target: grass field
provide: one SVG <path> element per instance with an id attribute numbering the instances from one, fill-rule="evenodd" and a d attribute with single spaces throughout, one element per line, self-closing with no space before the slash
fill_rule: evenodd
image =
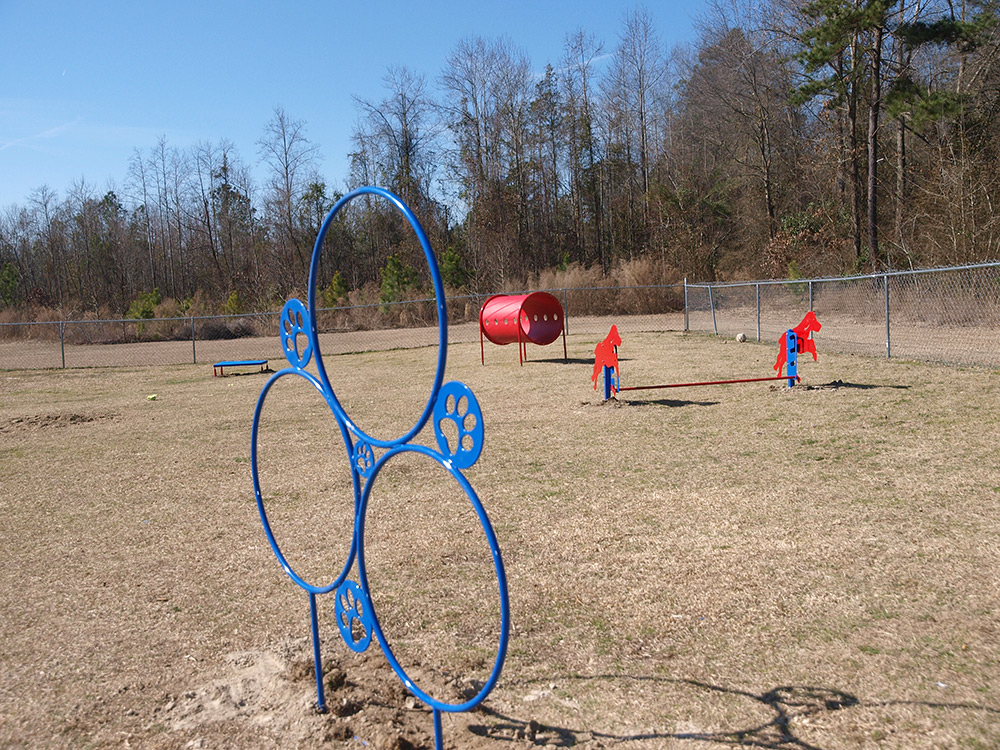
<path id="1" fill-rule="evenodd" d="M 1000 374 L 826 353 L 819 333 L 820 361 L 800 363 L 801 387 L 764 383 L 636 392 L 604 405 L 590 382 L 594 336 L 571 335 L 567 363 L 553 345 L 519 368 L 515 347 L 491 348 L 480 366 L 478 342 L 451 346 L 446 377 L 472 386 L 484 411 L 484 455 L 466 474 L 490 515 L 503 554 L 511 599 L 512 637 L 501 681 L 478 712 L 444 717 L 446 748 L 561 746 L 592 748 L 990 748 L 1000 746 Z M 359 657 L 345 647 L 333 622 L 333 601 L 319 597 L 330 714 L 314 714 L 307 596 L 285 576 L 267 543 L 253 498 L 250 467 L 251 416 L 266 375 L 213 378 L 210 365 L 0 373 L 0 633 L 0 747 L 425 747 L 431 740 L 431 715 L 406 694 L 376 645 Z M 373 604 L 398 657 L 419 685 L 445 698 L 469 693 L 492 666 L 499 631 L 496 583 L 485 540 L 463 492 L 436 463 L 413 456 L 391 460 L 373 488 L 365 541 Z M 291 564 L 312 582 L 333 580 L 345 563 L 352 520 L 351 489 L 343 438 L 319 395 L 302 378 L 281 378 L 264 403 L 259 447 L 261 484 L 275 533 Z M 424 348 L 326 357 L 326 368 L 349 415 L 378 438 L 405 433 L 427 401 L 437 350 Z M 774 362 L 774 346 L 679 333 L 626 334 L 620 353 L 625 385 L 765 376 Z"/>

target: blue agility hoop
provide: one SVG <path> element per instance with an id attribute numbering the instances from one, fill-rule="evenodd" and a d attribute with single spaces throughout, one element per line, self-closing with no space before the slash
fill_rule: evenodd
<path id="1" fill-rule="evenodd" d="M 297 376 L 304 379 L 318 390 L 321 395 L 325 395 L 322 385 L 317 378 L 310 373 L 298 368 L 290 367 L 281 370 L 272 375 L 264 386 L 258 398 L 254 413 L 251 438 L 251 471 L 255 497 L 259 514 L 269 543 L 276 557 L 288 576 L 299 586 L 311 594 L 325 594 L 341 586 L 353 564 L 356 553 L 356 538 L 352 540 L 347 560 L 341 572 L 331 583 L 324 585 L 317 585 L 309 583 L 296 572 L 282 552 L 275 537 L 267 515 L 258 472 L 258 443 L 260 418 L 265 399 L 272 386 L 282 377 Z M 343 423 L 337 420 L 348 451 L 352 451 L 350 437 Z M 352 471 L 355 499 L 359 496 L 360 484 L 357 475 Z M 354 509 L 357 511 L 357 501 Z"/>
<path id="2" fill-rule="evenodd" d="M 461 471 L 476 463 L 484 445 L 484 422 L 480 406 L 470 387 L 456 381 L 442 385 L 447 353 L 447 314 L 443 286 L 433 250 L 417 218 L 398 197 L 381 188 L 363 187 L 348 193 L 335 204 L 325 218 L 316 239 L 309 274 L 308 305 L 294 298 L 284 304 L 279 324 L 279 339 L 289 366 L 275 373 L 262 388 L 255 407 L 251 435 L 251 471 L 256 503 L 268 542 L 287 576 L 308 593 L 318 710 L 326 711 L 321 662 L 317 595 L 335 592 L 335 620 L 344 642 L 354 651 L 365 651 L 374 635 L 390 665 L 409 691 L 432 708 L 436 748 L 442 748 L 441 712 L 465 712 L 477 706 L 496 685 L 505 659 L 510 629 L 508 586 L 497 538 L 482 503 Z M 397 660 L 379 622 L 372 603 L 364 554 L 365 519 L 371 490 L 382 468 L 391 457 L 409 452 L 430 458 L 444 468 L 464 491 L 475 512 L 486 537 L 494 567 L 500 598 L 500 632 L 495 661 L 486 682 L 473 698 L 453 704 L 438 700 L 416 685 Z M 347 415 L 331 384 L 320 352 L 316 297 L 321 249 L 327 232 L 337 215 L 349 202 L 365 194 L 386 199 L 406 218 L 422 246 L 433 284 L 438 317 L 439 343 L 437 365 L 429 398 L 413 427 L 397 438 L 384 440 L 370 436 Z M 344 567 L 330 583 L 310 583 L 295 571 L 281 550 L 269 523 L 259 476 L 257 447 L 263 405 L 273 385 L 282 377 L 299 376 L 320 392 L 341 432 L 352 476 L 354 522 L 350 547 Z M 431 416 L 438 450 L 410 441 L 419 434 Z M 359 583 L 347 578 L 356 561 Z M 318 375 L 305 370 L 314 361 Z"/>
<path id="3" fill-rule="evenodd" d="M 488 543 L 492 557 L 500 594 L 501 633 L 495 661 L 490 674 L 482 688 L 473 698 L 461 703 L 450 704 L 436 699 L 420 688 L 407 674 L 396 658 L 382 629 L 373 604 L 368 593 L 369 587 L 364 549 L 364 533 L 367 508 L 373 482 L 366 484 L 356 522 L 355 537 L 358 541 L 357 558 L 361 590 L 375 636 L 392 668 L 407 688 L 419 699 L 436 710 L 451 712 L 462 712 L 470 710 L 479 704 L 492 689 L 499 677 L 506 654 L 509 626 L 509 604 L 505 572 L 496 536 L 485 511 L 477 495 L 465 477 L 453 467 L 448 459 L 426 447 L 418 444 L 398 446 L 385 454 L 376 465 L 372 480 L 392 457 L 404 453 L 415 453 L 427 456 L 436 461 L 454 477 L 466 494 L 475 511 Z"/>
<path id="4" fill-rule="evenodd" d="M 351 201 L 363 195 L 375 195 L 386 199 L 406 218 L 417 237 L 425 255 L 434 289 L 438 320 L 439 336 L 438 360 L 430 396 L 420 416 L 412 428 L 400 437 L 392 440 L 381 440 L 369 435 L 350 418 L 331 389 L 331 407 L 345 422 L 353 433 L 372 446 L 384 448 L 389 448 L 408 441 L 421 431 L 432 411 L 435 399 L 442 382 L 446 363 L 447 341 L 447 313 L 444 290 L 433 249 L 422 227 L 414 214 L 398 197 L 385 189 L 374 187 L 361 187 L 347 194 L 333 206 L 321 226 L 314 247 L 309 273 L 308 306 L 310 311 L 316 311 L 316 292 L 322 246 L 327 232 L 339 212 Z M 319 345 L 316 315 L 312 315 L 309 322 L 311 327 L 311 340 L 320 377 L 325 382 L 329 382 Z"/>

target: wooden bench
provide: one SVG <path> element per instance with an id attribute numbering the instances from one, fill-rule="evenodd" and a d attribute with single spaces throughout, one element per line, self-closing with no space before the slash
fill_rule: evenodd
<path id="1" fill-rule="evenodd" d="M 217 362 L 213 364 L 213 376 L 224 376 L 224 367 L 244 367 L 259 366 L 261 372 L 266 372 L 268 367 L 268 359 L 257 359 L 255 360 L 233 360 Z"/>

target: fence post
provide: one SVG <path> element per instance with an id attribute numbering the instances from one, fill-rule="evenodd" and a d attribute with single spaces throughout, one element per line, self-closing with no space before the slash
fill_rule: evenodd
<path id="1" fill-rule="evenodd" d="M 890 319 L 889 275 L 883 273 L 884 289 L 884 303 L 885 325 L 885 337 L 886 353 L 887 359 L 891 357 Z"/>
<path id="2" fill-rule="evenodd" d="M 712 315 L 714 335 L 718 335 L 718 331 L 716 319 L 716 315 L 714 303 L 713 288 L 710 283 L 708 286 L 710 304 Z"/>
<path id="3" fill-rule="evenodd" d="M 60 342 L 62 365 L 62 369 L 66 368 L 65 350 L 64 333 L 64 321 L 60 321 L 59 325 L 60 337 Z"/>
<path id="4" fill-rule="evenodd" d="M 195 340 L 196 342 L 195 331 L 195 320 L 193 314 L 191 317 L 191 326 L 192 348 L 193 364 L 197 364 L 196 353 L 196 347 Z"/>
<path id="5" fill-rule="evenodd" d="M 760 283 L 755 284 L 756 292 L 756 337 L 758 342 L 761 342 L 760 319 Z"/>
<path id="6" fill-rule="evenodd" d="M 688 281 L 687 277 L 684 277 L 684 332 L 688 332 L 689 328 L 689 321 L 688 298 Z"/>
<path id="7" fill-rule="evenodd" d="M 809 311 L 813 311 L 813 281 L 810 279 L 808 288 L 809 292 Z"/>
<path id="8" fill-rule="evenodd" d="M 569 336 L 568 319 L 568 303 L 567 290 L 565 287 L 563 290 L 564 301 L 563 308 L 564 318 L 563 323 L 564 333 Z"/>

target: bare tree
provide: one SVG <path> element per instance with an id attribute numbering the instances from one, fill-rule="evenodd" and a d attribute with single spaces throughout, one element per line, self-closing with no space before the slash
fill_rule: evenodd
<path id="1" fill-rule="evenodd" d="M 147 167 L 147 163 L 139 149 L 135 149 L 129 161 L 129 173 L 128 184 L 132 192 L 133 201 L 138 201 L 137 214 L 142 224 L 146 256 L 149 269 L 153 268 L 153 259 L 155 240 L 155 236 L 151 206 L 153 185 Z M 155 284 L 155 278 L 151 284 L 151 289 Z"/>
<path id="2" fill-rule="evenodd" d="M 272 118 L 266 123 L 264 135 L 257 141 L 259 157 L 271 170 L 265 197 L 267 218 L 279 248 L 279 255 L 284 258 L 290 253 L 297 263 L 298 273 L 304 272 L 308 268 L 307 251 L 311 240 L 297 227 L 295 208 L 305 190 L 308 178 L 314 173 L 319 156 L 319 148 L 308 140 L 305 134 L 305 125 L 303 121 L 291 119 L 281 107 L 275 107 Z"/>
<path id="3" fill-rule="evenodd" d="M 460 41 L 449 55 L 441 79 L 445 97 L 443 108 L 456 145 L 454 156 L 459 177 L 468 195 L 469 202 L 472 206 L 486 193 L 489 182 L 497 178 L 499 139 L 497 132 L 499 103 L 496 96 L 498 70 L 500 63 L 500 49 L 479 37 Z"/>
<path id="4" fill-rule="evenodd" d="M 566 38 L 565 47 L 563 87 L 569 149 L 570 181 L 577 235 L 582 238 L 582 260 L 587 261 L 595 259 L 607 270 L 602 231 L 603 213 L 601 186 L 596 173 L 596 166 L 599 160 L 594 110 L 595 65 L 604 48 L 593 36 L 578 31 Z M 589 252 L 589 245 L 593 245 L 594 253 Z"/>
<path id="5" fill-rule="evenodd" d="M 379 174 L 378 184 L 389 187 L 413 208 L 425 205 L 429 198 L 434 172 L 434 141 L 439 131 L 433 121 L 434 104 L 428 96 L 425 79 L 404 67 L 391 67 L 383 79 L 388 95 L 377 103 L 354 96 L 362 117 L 355 129 L 358 138 L 364 139 L 372 156 L 377 163 Z"/>
<path id="6" fill-rule="evenodd" d="M 36 260 L 39 264 L 40 272 L 38 276 L 40 283 L 37 289 L 37 297 L 40 304 L 62 307 L 68 300 L 68 289 L 67 276 L 69 243 L 66 234 L 66 207 L 59 202 L 57 194 L 45 184 L 29 194 L 29 202 L 32 218 L 33 230 L 37 238 L 39 249 Z"/>
<path id="7" fill-rule="evenodd" d="M 638 7 L 626 16 L 625 27 L 621 41 L 621 60 L 623 64 L 627 89 L 630 93 L 631 103 L 636 130 L 641 186 L 645 206 L 650 186 L 649 179 L 650 165 L 653 157 L 652 148 L 658 142 L 657 138 L 660 115 L 653 107 L 657 92 L 666 76 L 666 69 L 661 44 L 648 11 Z"/>
<path id="8" fill-rule="evenodd" d="M 790 181 L 798 114 L 791 102 L 793 90 L 786 52 L 780 47 L 780 38 L 768 30 L 748 25 L 762 19 L 740 19 L 745 26 L 735 23 L 728 8 L 716 7 L 716 15 L 701 22 L 702 34 L 698 61 L 685 75 L 685 103 L 687 115 L 701 125 L 693 125 L 689 137 L 714 143 L 722 152 L 722 158 L 734 164 L 734 176 L 754 199 L 741 218 L 746 230 L 742 233 L 757 244 L 773 239 L 778 229 L 778 213 L 782 206 L 781 192 L 793 192 L 783 187 Z M 757 220 L 757 215 L 766 218 L 763 223 Z"/>
<path id="9" fill-rule="evenodd" d="M 460 42 L 449 56 L 441 81 L 445 96 L 443 109 L 456 146 L 452 166 L 460 181 L 470 209 L 467 230 L 470 259 L 477 282 L 495 285 L 521 273 L 524 250 L 518 239 L 525 226 L 525 150 L 527 142 L 527 107 L 530 100 L 530 64 L 525 55 L 504 39 L 489 41 L 476 38 Z"/>
<path id="10" fill-rule="evenodd" d="M 546 66 L 545 74 L 535 85 L 533 98 L 529 106 L 529 174 L 531 241 L 539 250 L 532 258 L 533 272 L 559 261 L 563 247 L 563 226 L 561 206 L 563 177 L 562 163 L 565 159 L 565 114 L 556 72 L 551 64 Z"/>

